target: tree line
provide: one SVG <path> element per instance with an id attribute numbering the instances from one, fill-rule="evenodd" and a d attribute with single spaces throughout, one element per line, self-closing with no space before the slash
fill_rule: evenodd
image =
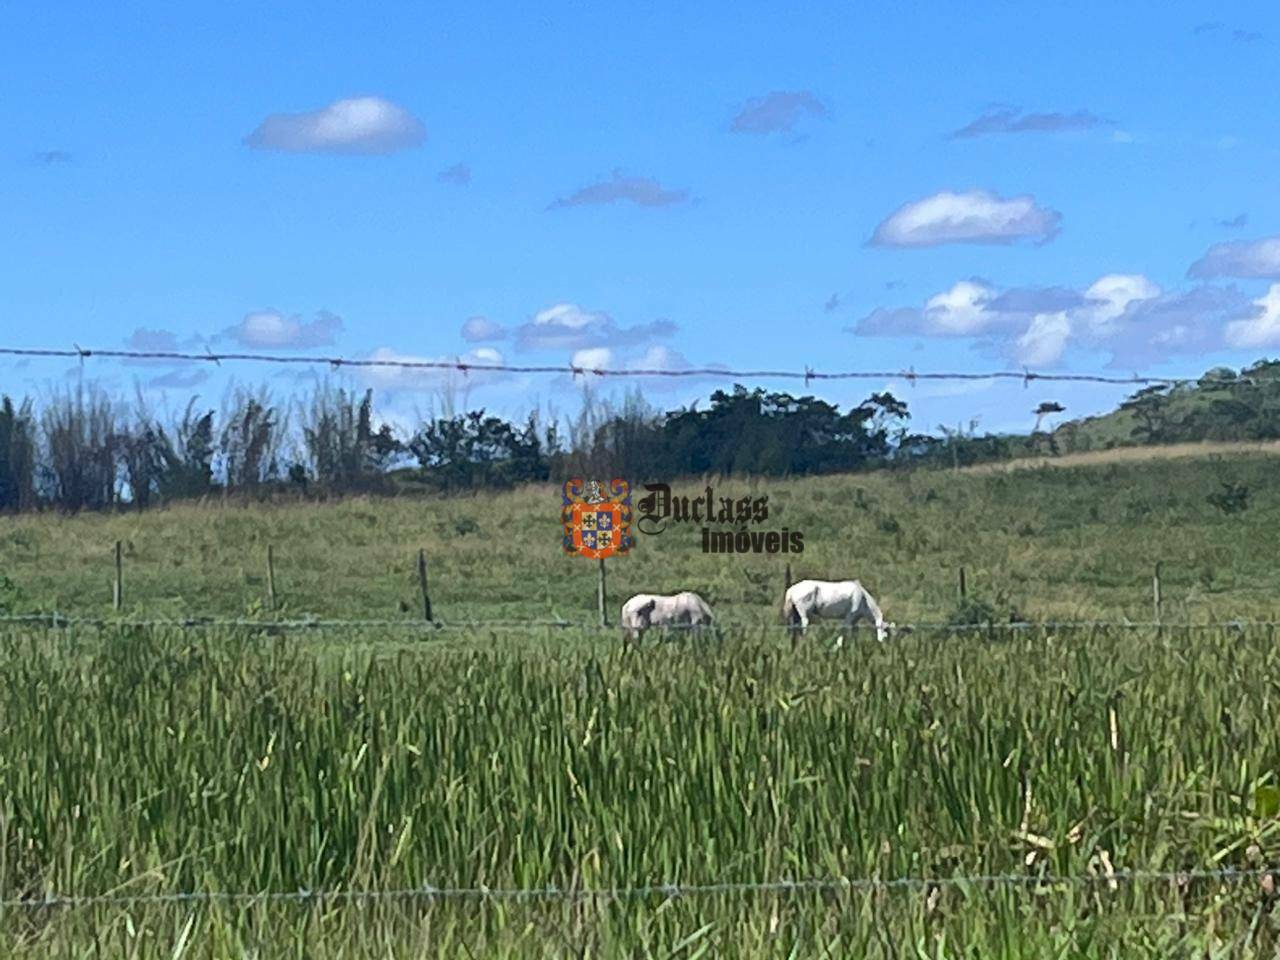
<path id="1" fill-rule="evenodd" d="M 211 496 L 328 495 L 352 493 L 391 493 L 416 488 L 447 492 L 500 488 L 579 475 L 627 477 L 635 482 L 703 474 L 772 476 L 805 475 L 933 465 L 953 467 L 1030 455 L 1050 455 L 1095 447 L 1088 421 L 1075 421 L 1042 433 L 1041 418 L 1064 409 L 1050 400 L 1035 410 L 1036 428 L 1029 435 L 993 435 L 940 427 L 938 433 L 912 432 L 907 403 L 884 391 L 846 410 L 819 398 L 736 386 L 711 393 L 707 403 L 663 411 L 651 406 L 637 389 L 614 402 L 585 392 L 579 414 L 566 421 L 534 412 L 516 423 L 480 410 L 424 418 L 407 436 L 376 417 L 372 394 L 324 384 L 287 403 L 262 390 L 238 389 L 218 412 L 193 398 L 179 415 L 164 418 L 151 412 L 141 394 L 130 405 L 82 382 L 52 395 L 41 404 L 0 396 L 0 511 L 142 509 L 161 503 Z M 1182 440 L 1280 438 L 1280 363 L 1263 362 L 1238 373 L 1219 368 L 1187 386 L 1145 388 L 1120 405 L 1128 434 L 1104 443 L 1171 443 Z"/>
<path id="2" fill-rule="evenodd" d="M 566 422 L 534 413 L 515 423 L 481 410 L 424 418 L 408 436 L 376 418 L 372 394 L 324 384 L 286 404 L 263 391 L 238 390 L 219 412 L 193 398 L 178 415 L 165 418 L 152 413 L 141 395 L 130 405 L 84 382 L 51 395 L 38 407 L 31 399 L 0 398 L 0 511 L 144 509 L 155 504 L 219 495 L 386 493 L 417 487 L 447 492 L 508 487 L 586 472 L 642 478 L 661 478 L 704 473 L 772 475 L 841 472 L 887 463 L 905 435 L 908 407 L 888 393 L 875 394 L 846 412 L 821 399 L 736 387 L 712 393 L 708 405 L 659 412 L 634 391 L 615 403 L 585 392 L 581 412 Z"/>

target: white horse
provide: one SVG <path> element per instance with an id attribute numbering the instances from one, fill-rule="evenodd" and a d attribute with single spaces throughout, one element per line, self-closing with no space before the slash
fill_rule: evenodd
<path id="1" fill-rule="evenodd" d="M 858 580 L 833 581 L 809 580 L 793 583 L 784 593 L 783 614 L 788 624 L 802 632 L 806 630 L 811 619 L 837 619 L 849 627 L 862 619 L 874 622 L 878 641 L 885 641 L 895 628 L 894 624 L 885 620 L 880 608 Z"/>
<path id="2" fill-rule="evenodd" d="M 622 607 L 619 622 L 629 639 L 638 641 L 644 632 L 651 627 L 682 626 L 697 632 L 703 627 L 711 627 L 713 620 L 711 608 L 697 593 L 685 591 L 672 595 L 638 594 L 627 600 Z"/>

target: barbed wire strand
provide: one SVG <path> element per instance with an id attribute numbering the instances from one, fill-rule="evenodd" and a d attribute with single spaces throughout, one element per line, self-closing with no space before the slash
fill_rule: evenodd
<path id="1" fill-rule="evenodd" d="M 807 367 L 802 371 L 768 369 L 738 370 L 719 365 L 682 368 L 620 368 L 590 367 L 573 364 L 540 364 L 528 365 L 471 363 L 460 360 L 432 360 L 377 358 L 346 358 L 338 356 L 293 356 L 247 353 L 193 353 L 177 351 L 150 351 L 83 348 L 75 344 L 73 349 L 0 347 L 0 356 L 85 359 L 94 357 L 131 360 L 160 360 L 174 362 L 210 362 L 220 365 L 222 361 L 253 362 L 296 365 L 327 365 L 335 369 L 343 367 L 437 370 L 453 370 L 468 375 L 474 373 L 551 373 L 623 378 L 630 377 L 712 377 L 754 379 L 797 379 L 809 383 L 816 380 L 867 380 L 906 379 L 912 386 L 918 381 L 957 381 L 1016 380 L 1028 385 L 1032 382 L 1082 382 L 1114 385 L 1175 386 L 1199 382 L 1201 377 L 1158 377 L 1134 374 L 1127 376 L 1097 374 L 1039 373 L 1025 369 L 982 372 L 918 372 L 913 369 L 890 371 L 844 371 L 824 372 Z M 1222 378 L 1221 383 L 1255 383 L 1251 377 Z"/>
<path id="2" fill-rule="evenodd" d="M 1245 869 L 1113 870 L 1087 874 L 980 874 L 882 879 L 838 877 L 799 880 L 753 881 L 682 884 L 670 883 L 600 888 L 582 888 L 549 886 L 530 888 L 452 887 L 429 886 L 381 890 L 308 890 L 252 892 L 232 891 L 191 891 L 167 893 L 63 895 L 58 894 L 0 899 L 0 909 L 82 908 L 96 906 L 127 907 L 163 904 L 233 903 L 242 904 L 344 902 L 361 904 L 390 900 L 562 901 L 624 900 L 739 895 L 853 892 L 882 892 L 950 887 L 1083 886 L 1163 882 L 1181 885 L 1211 880 L 1235 883 L 1274 877 L 1280 867 L 1262 867 Z"/>
<path id="3" fill-rule="evenodd" d="M 0 614 L 0 623 L 45 624 L 57 628 L 77 626 L 133 628 L 249 628 L 283 630 L 373 629 L 383 628 L 470 631 L 549 628 L 582 631 L 613 632 L 625 629 L 620 625 L 558 619 L 513 619 L 434 621 L 381 618 L 359 619 L 326 618 L 279 620 L 207 616 L 193 616 L 182 618 L 120 618 L 48 613 Z M 894 623 L 891 629 L 900 633 L 932 631 L 955 632 L 1023 631 L 1077 629 L 1125 629 L 1212 630 L 1280 627 L 1280 621 L 1235 619 L 1206 623 L 1118 620 L 1070 620 L 966 623 L 926 622 Z M 798 628 L 788 624 L 754 621 L 717 621 L 711 629 L 766 630 L 790 631 Z M 848 625 L 832 620 L 812 621 L 809 628 L 873 630 L 874 626 L 867 623 Z M 709 629 L 690 624 L 672 624 L 647 628 L 651 632 Z"/>

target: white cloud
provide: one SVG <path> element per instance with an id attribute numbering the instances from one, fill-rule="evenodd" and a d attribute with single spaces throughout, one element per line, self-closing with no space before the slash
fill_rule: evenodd
<path id="1" fill-rule="evenodd" d="M 691 385 L 712 383 L 723 387 L 724 377 L 717 373 L 700 373 L 681 376 L 667 376 L 671 371 L 692 371 L 693 365 L 681 352 L 661 344 L 651 344 L 638 354 L 606 347 L 586 348 L 573 352 L 570 363 L 584 371 L 571 379 L 580 383 L 584 378 L 593 383 L 604 383 L 612 387 L 625 388 L 640 384 L 647 395 L 666 393 L 677 395 L 689 390 Z M 630 371 L 632 375 L 624 379 L 615 377 L 602 377 L 591 373 L 592 368 Z M 566 387 L 572 380 L 567 376 L 559 380 L 558 386 Z M 711 364 L 709 370 L 720 370 L 723 364 Z"/>
<path id="2" fill-rule="evenodd" d="M 612 351 L 606 347 L 598 347 L 579 350 L 574 352 L 571 359 L 571 366 L 586 370 L 606 369 L 610 367 L 613 356 Z"/>
<path id="3" fill-rule="evenodd" d="M 244 141 L 251 148 L 297 153 L 386 154 L 418 146 L 426 140 L 426 130 L 421 121 L 403 107 L 379 97 L 357 97 L 338 100 L 321 109 L 300 113 L 279 113 L 268 116 Z"/>
<path id="4" fill-rule="evenodd" d="M 549 328 L 556 326 L 578 330 L 608 321 L 608 315 L 603 313 L 586 311 L 574 304 L 565 303 L 556 305 L 538 312 L 532 321 L 536 325 Z"/>
<path id="5" fill-rule="evenodd" d="M 1275 308 L 1267 297 L 1251 304 L 1237 289 L 1206 285 L 1168 294 L 1142 274 L 1107 274 L 1080 292 L 1059 287 L 998 290 L 981 280 L 965 280 L 927 299 L 923 307 L 878 308 L 847 330 L 862 336 L 967 337 L 988 352 L 1007 356 L 1027 366 L 1050 367 L 1059 364 L 1072 344 L 1110 352 L 1112 365 L 1158 362 L 1176 354 L 1192 354 L 1232 346 L 1272 344 Z"/>
<path id="6" fill-rule="evenodd" d="M 1100 278 L 1087 288 L 1084 293 L 1087 303 L 1078 310 L 1078 314 L 1096 336 L 1105 337 L 1112 332 L 1115 322 L 1124 314 L 1130 303 L 1160 296 L 1161 288 L 1145 276 L 1138 274 L 1109 274 Z"/>
<path id="7" fill-rule="evenodd" d="M 1226 340 L 1232 347 L 1243 348 L 1272 347 L 1280 346 L 1280 284 L 1272 284 L 1265 295 L 1252 302 L 1258 310 L 1254 317 L 1234 321 L 1227 324 L 1226 331 Z"/>
<path id="8" fill-rule="evenodd" d="M 905 204 L 878 225 L 871 239 L 872 245 L 904 247 L 926 247 L 949 243 L 1009 244 L 1022 240 L 1049 241 L 1059 232 L 1061 213 L 1037 205 L 1034 197 L 1026 195 L 1005 199 L 983 189 L 959 193 L 945 191 Z"/>
<path id="9" fill-rule="evenodd" d="M 380 347 L 371 353 L 367 359 L 383 362 L 406 363 L 422 363 L 426 362 L 469 365 L 471 369 L 464 371 L 451 367 L 404 367 L 392 366 L 360 367 L 361 374 L 371 386 L 389 391 L 437 390 L 443 388 L 452 389 L 490 384 L 506 378 L 505 372 L 484 370 L 477 367 L 500 365 L 505 361 L 502 353 L 492 347 L 478 347 L 460 356 L 443 356 L 425 357 L 400 353 L 388 347 Z"/>
<path id="10" fill-rule="evenodd" d="M 914 335 L 934 337 L 975 336 L 1018 325 L 1016 321 L 1009 318 L 1028 311 L 1011 312 L 1001 309 L 998 290 L 983 281 L 972 279 L 959 281 L 950 288 L 928 298 L 923 308 L 878 309 L 848 329 L 859 334 L 877 336 L 899 336 Z"/>
<path id="11" fill-rule="evenodd" d="M 1234 241 L 1215 244 L 1188 269 L 1188 277 L 1202 279 L 1221 277 L 1280 279 L 1280 235 L 1253 241 Z"/>
<path id="12" fill-rule="evenodd" d="M 587 310 L 573 303 L 556 304 L 537 313 L 530 322 L 521 325 L 516 331 L 517 348 L 523 350 L 574 350 L 606 346 L 614 348 L 648 342 L 654 339 L 672 335 L 677 329 L 672 322 L 661 320 L 626 328 L 618 326 L 608 313 Z"/>
<path id="13" fill-rule="evenodd" d="M 655 344 L 648 347 L 643 355 L 627 363 L 627 368 L 633 370 L 644 370 L 667 371 L 688 369 L 691 365 L 682 354 L 664 345 Z"/>
<path id="14" fill-rule="evenodd" d="M 924 315 L 929 326 L 941 334 L 968 335 L 981 331 L 991 323 L 992 316 L 986 309 L 996 292 L 984 284 L 973 281 L 960 281 L 951 288 L 928 299 L 924 309 Z"/>
<path id="15" fill-rule="evenodd" d="M 507 336 L 506 328 L 484 316 L 474 316 L 469 318 L 464 322 L 461 332 L 463 338 L 469 342 L 475 342 L 501 340 Z"/>
<path id="16" fill-rule="evenodd" d="M 681 353 L 664 345 L 655 344 L 650 346 L 641 354 L 618 364 L 615 351 L 607 347 L 598 347 L 582 349 L 574 352 L 570 360 L 571 365 L 585 371 L 585 376 L 595 376 L 589 371 L 605 369 L 621 369 L 631 371 L 653 371 L 659 376 L 664 372 L 688 369 L 691 365 Z"/>
<path id="17" fill-rule="evenodd" d="M 222 336 L 233 340 L 245 347 L 272 349 L 303 349 L 332 344 L 343 327 L 341 318 L 326 311 L 320 311 L 312 322 L 304 322 L 297 316 L 286 316 L 274 310 L 249 312 L 238 324 L 224 330 Z"/>
<path id="18" fill-rule="evenodd" d="M 1042 367 L 1055 365 L 1060 361 L 1072 332 L 1071 322 L 1066 311 L 1036 315 L 1028 328 L 1016 341 L 1015 357 L 1024 365 Z"/>

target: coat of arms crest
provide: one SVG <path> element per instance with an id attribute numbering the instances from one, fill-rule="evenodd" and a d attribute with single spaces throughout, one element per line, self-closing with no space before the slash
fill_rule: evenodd
<path id="1" fill-rule="evenodd" d="M 614 555 L 627 553 L 634 543 L 630 528 L 632 516 L 629 484 L 624 480 L 615 478 L 606 486 L 596 479 L 571 478 L 563 485 L 563 547 L 566 553 L 575 553 L 591 558 L 603 559 Z"/>

